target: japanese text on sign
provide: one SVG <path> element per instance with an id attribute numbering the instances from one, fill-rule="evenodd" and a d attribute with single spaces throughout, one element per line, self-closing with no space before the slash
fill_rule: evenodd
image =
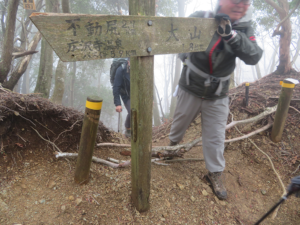
<path id="1" fill-rule="evenodd" d="M 35 5 L 34 0 L 23 0 L 23 3 L 24 9 L 32 10 L 36 10 L 36 9 Z"/>

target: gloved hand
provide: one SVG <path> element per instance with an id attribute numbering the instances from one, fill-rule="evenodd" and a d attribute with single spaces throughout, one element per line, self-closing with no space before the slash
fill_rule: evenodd
<path id="1" fill-rule="evenodd" d="M 215 15 L 215 19 L 219 22 L 219 25 L 217 29 L 217 33 L 222 37 L 224 38 L 222 39 L 229 40 L 233 35 L 232 28 L 230 18 L 227 14 L 221 13 Z"/>
<path id="2" fill-rule="evenodd" d="M 288 188 L 288 193 L 290 194 L 294 194 L 295 192 L 295 196 L 299 198 L 300 196 L 300 176 L 299 176 L 292 178 L 291 183 Z"/>

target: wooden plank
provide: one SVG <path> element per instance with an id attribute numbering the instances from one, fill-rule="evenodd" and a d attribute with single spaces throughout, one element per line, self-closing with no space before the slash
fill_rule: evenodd
<path id="1" fill-rule="evenodd" d="M 159 54 L 166 54 L 190 52 L 205 51 L 211 40 L 217 26 L 214 19 L 194 18 L 165 17 L 143 16 L 92 15 L 78 14 L 34 13 L 29 17 L 55 51 L 62 61 L 82 61 L 109 58 L 116 58 L 138 56 L 147 56 Z"/>

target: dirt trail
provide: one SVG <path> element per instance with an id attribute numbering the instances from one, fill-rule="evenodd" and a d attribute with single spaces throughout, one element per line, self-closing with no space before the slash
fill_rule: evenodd
<path id="1" fill-rule="evenodd" d="M 228 144 L 225 149 L 226 167 L 225 171 L 227 188 L 229 197 L 227 201 L 219 201 L 213 194 L 211 188 L 204 178 L 206 171 L 204 162 L 191 162 L 171 163 L 168 167 L 152 164 L 151 177 L 151 209 L 145 213 L 138 213 L 132 205 L 130 168 L 113 169 L 103 165 L 93 163 L 91 169 L 91 179 L 89 184 L 80 186 L 74 184 L 73 179 L 76 160 L 55 159 L 53 147 L 41 138 L 31 127 L 35 127 L 41 136 L 55 143 L 63 152 L 77 152 L 82 122 L 82 115 L 74 110 L 54 105 L 46 100 L 37 97 L 5 93 L 0 91 L 0 105 L 7 108 L 0 107 L 0 150 L 0 224 L 132 224 L 253 224 L 279 200 L 282 193 L 279 183 L 267 159 L 247 140 L 239 141 Z M 300 113 L 290 108 L 282 142 L 275 144 L 269 140 L 270 129 L 251 138 L 258 146 L 270 156 L 286 187 L 293 176 L 300 175 L 300 170 L 297 170 L 300 160 Z M 244 87 L 238 87 L 230 91 L 231 102 L 230 107 L 235 120 L 250 118 L 262 112 L 264 108 L 277 104 L 277 100 L 269 97 L 278 97 L 280 92 L 279 82 L 284 77 L 277 75 L 270 75 L 250 85 L 250 106 L 246 108 L 242 105 L 244 94 Z M 293 196 L 281 206 L 277 216 L 274 220 L 269 218 L 262 224 L 300 224 L 299 200 Z M 104 147 L 95 149 L 94 155 L 104 159 L 108 157 L 128 160 L 129 157 L 119 155 L 123 148 Z M 97 142 L 108 142 L 127 143 L 119 135 L 109 131 L 101 123 Z M 167 136 L 170 126 L 166 124 L 154 130 L 154 145 L 167 145 L 169 141 Z M 201 121 L 199 117 L 192 123 L 185 136 L 183 142 L 187 142 L 201 136 Z M 264 126 L 273 118 L 275 114 L 252 125 L 246 125 L 238 128 L 245 134 Z M 197 146 L 183 156 L 186 158 L 203 158 L 201 146 Z M 226 140 L 240 136 L 234 128 L 226 131 Z M 293 99 L 300 99 L 300 85 L 294 91 Z M 291 105 L 300 111 L 300 101 L 292 101 Z M 289 76 L 299 79 L 300 73 Z M 231 122 L 231 115 L 227 121 Z"/>

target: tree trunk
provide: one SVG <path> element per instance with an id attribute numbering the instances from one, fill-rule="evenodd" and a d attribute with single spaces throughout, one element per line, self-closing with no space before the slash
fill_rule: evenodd
<path id="1" fill-rule="evenodd" d="M 51 82 L 53 74 L 53 51 L 51 47 L 45 39 L 43 37 L 42 42 L 41 51 L 41 55 L 39 71 L 38 78 L 34 92 L 35 93 L 41 93 L 43 98 L 49 98 L 50 90 L 51 86 Z M 46 0 L 46 12 L 57 12 L 58 10 L 58 0 L 50 1 L 52 0 Z"/>
<path id="2" fill-rule="evenodd" d="M 159 113 L 158 106 L 157 96 L 155 90 L 153 90 L 153 112 L 154 124 L 155 126 L 159 126 L 160 124 L 160 117 Z"/>
<path id="3" fill-rule="evenodd" d="M 32 61 L 34 60 L 30 60 L 30 61 L 29 65 L 28 65 L 25 73 L 23 77 L 22 92 L 24 94 L 29 94 L 29 86 L 30 70 L 32 65 Z"/>
<path id="4" fill-rule="evenodd" d="M 71 13 L 70 7 L 69 0 L 63 0 L 61 1 L 63 13 Z"/>
<path id="5" fill-rule="evenodd" d="M 5 0 L 4 3 L 4 7 L 2 7 L 1 21 L 2 33 L 4 39 L 5 36 L 5 31 L 6 31 L 4 19 L 5 15 L 7 11 L 7 8 L 8 0 Z"/>
<path id="6" fill-rule="evenodd" d="M 52 98 L 52 101 L 57 104 L 62 104 L 62 101 L 65 88 L 65 82 L 64 84 L 65 79 L 65 75 L 67 70 L 67 64 L 63 62 L 59 59 L 56 70 L 55 79 L 55 86 Z M 63 12 L 64 13 L 70 13 L 69 0 L 63 0 L 61 1 Z M 61 11 L 58 8 L 57 7 L 57 12 Z"/>
<path id="7" fill-rule="evenodd" d="M 173 84 L 172 89 L 172 95 L 170 109 L 170 113 L 169 118 L 173 118 L 174 116 L 174 114 L 177 102 L 177 97 L 173 97 L 173 94 L 179 81 L 181 72 L 181 60 L 177 57 L 176 56 L 176 61 L 175 72 Z"/>
<path id="8" fill-rule="evenodd" d="M 163 118 L 165 118 L 165 116 L 162 105 L 161 99 L 159 95 L 159 93 L 155 84 L 154 87 L 156 91 L 157 96 L 159 103 L 161 111 L 162 117 Z"/>
<path id="9" fill-rule="evenodd" d="M 276 73 L 281 74 L 289 74 L 292 68 L 291 66 L 290 55 L 290 48 L 292 31 L 290 18 L 288 18 L 280 25 L 281 29 L 279 30 L 275 30 L 273 34 L 273 36 L 278 35 L 280 36 L 279 49 L 279 64 L 277 68 Z M 285 18 L 289 13 L 289 2 L 286 0 L 278 0 L 278 4 L 277 4 L 272 0 L 264 0 L 275 9 L 279 15 L 281 21 L 283 21 Z"/>
<path id="10" fill-rule="evenodd" d="M 69 98 L 70 100 L 69 105 L 70 107 L 74 107 L 74 86 L 76 74 L 77 66 L 76 67 L 76 62 L 73 62 L 73 71 L 71 75 L 70 90 L 70 98 Z"/>
<path id="11" fill-rule="evenodd" d="M 271 66 L 270 67 L 269 74 L 273 72 L 274 72 L 274 71 L 276 60 L 275 60 L 279 46 L 280 45 L 277 45 L 274 50 L 271 61 Z"/>
<path id="12" fill-rule="evenodd" d="M 21 91 L 22 79 L 19 79 L 16 85 L 14 86 L 13 91 L 17 93 L 21 93 Z"/>
<path id="13" fill-rule="evenodd" d="M 16 21 L 16 17 L 19 3 L 19 0 L 10 0 L 9 2 L 8 11 L 8 15 L 6 19 L 6 25 L 2 52 L 0 66 L 0 83 L 3 83 L 6 79 L 11 67 L 14 41 L 14 37 Z"/>
<path id="14" fill-rule="evenodd" d="M 258 63 L 255 65 L 257 76 L 257 78 L 260 79 L 262 78 L 260 67 Z"/>
<path id="15" fill-rule="evenodd" d="M 258 80 L 257 79 L 257 77 L 253 66 L 251 66 L 252 73 L 254 81 Z"/>
<path id="16" fill-rule="evenodd" d="M 55 80 L 55 86 L 53 94 L 51 99 L 52 101 L 53 102 L 57 104 L 62 104 L 62 100 L 64 92 L 64 82 L 66 71 L 66 63 L 65 63 L 60 60 L 59 59 L 58 64 L 56 69 Z"/>
<path id="17" fill-rule="evenodd" d="M 292 66 L 296 61 L 299 55 L 300 51 L 300 35 L 299 35 L 296 49 L 296 52 L 291 63 Z"/>
<path id="18" fill-rule="evenodd" d="M 9 81 L 5 82 L 2 86 L 8 89 L 13 90 L 14 87 L 17 83 L 20 78 L 26 70 L 29 63 L 33 55 L 28 55 L 24 57 L 23 58 L 21 61 L 11 74 Z M 37 32 L 30 44 L 29 43 L 28 50 L 34 51 L 36 48 L 41 38 L 41 33 L 39 32 Z"/>

